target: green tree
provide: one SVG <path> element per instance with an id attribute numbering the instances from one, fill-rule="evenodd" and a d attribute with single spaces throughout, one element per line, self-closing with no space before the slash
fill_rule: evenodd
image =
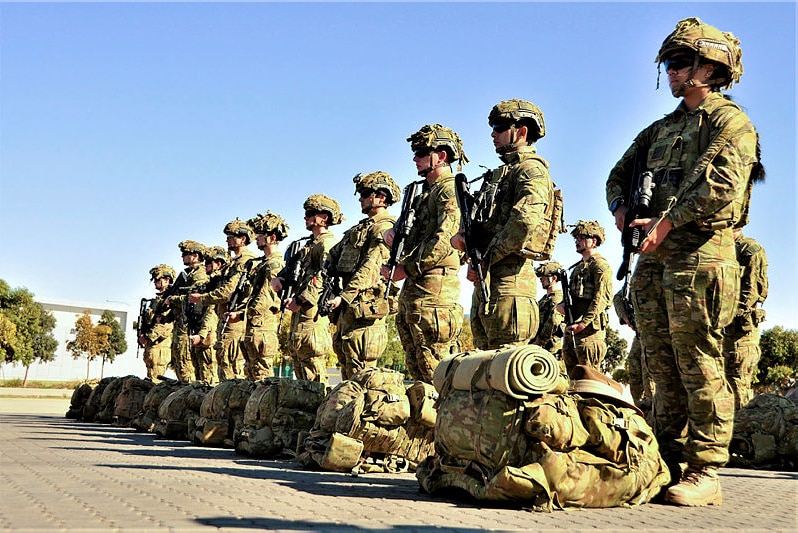
<path id="1" fill-rule="evenodd" d="M 760 338 L 761 357 L 756 378 L 760 388 L 766 391 L 782 389 L 788 382 L 795 380 L 798 376 L 798 331 L 790 329 L 784 329 L 780 325 L 763 332 Z"/>
<path id="2" fill-rule="evenodd" d="M 600 365 L 600 370 L 606 374 L 614 375 L 614 371 L 619 367 L 623 367 L 628 353 L 628 342 L 618 334 L 618 332 L 608 325 L 606 331 L 607 354 Z"/>
<path id="3" fill-rule="evenodd" d="M 102 315 L 98 325 L 98 327 L 101 325 L 109 328 L 107 343 L 105 343 L 104 350 L 101 354 L 102 358 L 101 377 L 103 376 L 104 366 L 106 361 L 113 363 L 117 355 L 125 353 L 128 347 L 125 337 L 124 331 L 122 329 L 113 312 L 109 310 L 105 310 Z"/>
<path id="4" fill-rule="evenodd" d="M 111 327 L 102 324 L 94 325 L 87 309 L 82 315 L 78 315 L 73 332 L 75 336 L 72 340 L 68 341 L 66 345 L 67 350 L 71 353 L 74 359 L 78 359 L 81 357 L 87 357 L 87 372 L 86 379 L 89 379 L 91 361 L 97 357 L 108 351 L 109 338 L 111 333 Z"/>
<path id="5" fill-rule="evenodd" d="M 388 340 L 386 348 L 383 353 L 378 359 L 377 366 L 381 367 L 385 367 L 404 372 L 406 371 L 405 361 L 405 353 L 400 341 L 395 322 L 396 314 L 388 316 L 386 320 L 388 333 Z"/>
<path id="6" fill-rule="evenodd" d="M 25 288 L 11 289 L 5 280 L 0 279 L 0 352 L 1 362 L 12 363 L 12 365 L 22 364 L 26 368 L 23 386 L 27 383 L 28 373 L 31 365 L 36 362 L 49 362 L 54 360 L 58 343 L 52 334 L 56 321 L 52 313 L 44 309 L 42 305 L 34 301 L 34 295 Z"/>

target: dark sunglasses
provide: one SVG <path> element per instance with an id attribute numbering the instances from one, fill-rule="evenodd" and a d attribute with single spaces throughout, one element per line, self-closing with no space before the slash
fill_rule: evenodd
<path id="1" fill-rule="evenodd" d="M 496 133 L 502 133 L 510 129 L 514 125 L 510 124 L 497 124 L 492 126 L 492 131 Z"/>
<path id="2" fill-rule="evenodd" d="M 418 158 L 422 158 L 427 156 L 431 154 L 432 150 L 426 148 L 424 149 L 417 150 L 414 152 L 414 156 Z"/>
<path id="3" fill-rule="evenodd" d="M 304 218 L 308 218 L 313 217 L 319 214 L 319 211 L 311 210 L 306 210 L 304 214 Z"/>
<path id="4" fill-rule="evenodd" d="M 677 56 L 665 59 L 663 63 L 666 71 L 672 69 L 676 71 L 680 70 L 687 67 L 692 66 L 694 62 L 694 57 L 682 55 L 683 56 Z"/>

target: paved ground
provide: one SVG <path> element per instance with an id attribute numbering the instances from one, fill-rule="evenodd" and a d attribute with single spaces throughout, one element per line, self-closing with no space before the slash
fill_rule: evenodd
<path id="1" fill-rule="evenodd" d="M 779 530 L 795 532 L 798 528 L 798 473 L 722 469 L 725 504 L 719 507 L 689 509 L 653 504 L 627 509 L 568 510 L 548 514 L 534 513 L 510 506 L 498 507 L 446 499 L 435 499 L 420 493 L 413 474 L 373 474 L 354 477 L 337 473 L 305 471 L 298 463 L 260 460 L 237 456 L 232 450 L 198 447 L 185 442 L 162 440 L 124 428 L 77 422 L 63 418 L 69 400 L 60 398 L 0 398 L 0 530 L 192 530 L 252 528 L 288 531 L 320 530 L 441 531 L 589 529 L 610 530 Z"/>

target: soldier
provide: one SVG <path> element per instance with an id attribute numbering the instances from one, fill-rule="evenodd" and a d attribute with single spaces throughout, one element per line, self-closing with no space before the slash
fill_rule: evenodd
<path id="1" fill-rule="evenodd" d="M 625 222 L 632 227 L 641 227 L 646 235 L 630 286 L 644 356 L 655 385 L 652 421 L 664 460 L 669 464 L 676 485 L 668 488 L 664 499 L 678 505 L 696 506 L 721 504 L 722 496 L 717 469 L 728 461 L 734 414 L 734 397 L 724 375 L 721 328 L 733 320 L 739 288 L 739 270 L 734 251 L 733 228 L 747 224 L 752 181 L 764 174 L 758 162 L 757 132 L 739 106 L 719 92 L 740 80 L 742 65 L 738 38 L 693 18 L 680 21 L 659 49 L 656 62 L 665 66 L 672 95 L 682 99 L 676 110 L 643 130 L 613 169 L 606 183 L 606 198 L 619 230 L 623 229 L 630 199 L 642 171 L 652 171 L 655 186 L 649 208 L 655 216 Z M 683 473 L 678 464 L 688 464 Z"/>
<path id="2" fill-rule="evenodd" d="M 620 323 L 627 326 L 634 331 L 634 335 L 629 353 L 626 362 L 630 391 L 634 403 L 647 415 L 651 409 L 654 385 L 642 355 L 642 348 L 636 328 L 634 317 L 634 310 L 624 303 L 623 289 L 616 293 L 613 299 L 613 305 Z"/>
<path id="3" fill-rule="evenodd" d="M 202 316 L 202 307 L 198 304 L 187 302 L 184 294 L 169 298 L 169 304 L 175 314 L 175 321 L 172 339 L 172 365 L 179 381 L 188 382 L 194 381 L 196 376 L 194 365 L 192 361 L 192 350 L 188 337 L 188 322 L 189 316 Z M 179 243 L 185 270 L 186 279 L 185 288 L 191 288 L 202 286 L 208 281 L 208 277 L 203 266 L 204 256 L 206 252 L 205 246 L 195 241 L 187 240 Z"/>
<path id="4" fill-rule="evenodd" d="M 405 280 L 399 296 L 396 325 L 406 357 L 407 369 L 413 379 L 431 383 L 435 368 L 443 357 L 460 351 L 458 339 L 462 327 L 463 310 L 459 302 L 460 283 L 457 274 L 461 264 L 460 255 L 451 245 L 451 238 L 458 232 L 460 217 L 454 186 L 454 176 L 449 165 L 458 160 L 458 171 L 468 161 L 463 151 L 462 142 L 455 132 L 438 124 L 426 125 L 407 139 L 411 145 L 418 174 L 425 179 L 422 192 L 414 201 L 416 219 L 405 244 L 403 257 L 399 258 L 393 281 Z M 387 245 L 392 246 L 396 228 L 387 231 L 384 236 Z M 390 275 L 390 270 L 383 266 L 382 273 L 385 278 Z"/>
<path id="5" fill-rule="evenodd" d="M 486 175 L 477 197 L 476 216 L 472 224 L 472 237 L 483 258 L 483 267 L 489 288 L 489 302 L 482 302 L 479 287 L 475 291 L 470 315 L 475 344 L 482 349 L 496 348 L 501 345 L 528 343 L 538 329 L 539 314 L 537 306 L 533 259 L 541 259 L 547 243 L 552 247 L 560 227 L 552 223 L 555 202 L 553 184 L 548 171 L 548 163 L 536 153 L 535 142 L 545 135 L 545 125 L 542 111 L 530 102 L 515 99 L 501 102 L 493 107 L 488 118 L 495 150 L 504 164 Z M 451 242 L 457 249 L 466 252 L 464 235 L 460 232 Z M 468 280 L 477 282 L 477 275 L 469 265 Z"/>
<path id="6" fill-rule="evenodd" d="M 300 267 L 301 271 L 294 296 L 288 299 L 284 304 L 291 313 L 290 344 L 294 366 L 294 371 L 298 379 L 319 382 L 327 384 L 326 356 L 332 349 L 332 341 L 329 329 L 329 318 L 318 315 L 317 305 L 321 290 L 321 283 L 319 276 L 324 261 L 334 243 L 334 236 L 328 228 L 333 225 L 340 224 L 343 219 L 338 202 L 322 194 L 314 194 L 307 198 L 303 205 L 306 228 L 311 232 L 312 237 L 300 251 Z M 271 284 L 276 291 L 281 291 L 285 273 L 281 272 Z"/>
<path id="7" fill-rule="evenodd" d="M 147 371 L 147 378 L 157 383 L 159 377 L 165 374 L 171 358 L 171 341 L 174 322 L 174 315 L 170 308 L 163 304 L 163 294 L 175 280 L 175 272 L 169 265 L 161 264 L 152 268 L 149 272 L 157 293 L 149 309 L 148 316 L 143 317 L 146 327 L 142 328 L 141 335 L 138 340 L 139 344 L 144 347 L 143 357 Z"/>
<path id="8" fill-rule="evenodd" d="M 212 290 L 200 292 L 192 292 L 189 296 L 190 303 L 201 303 L 205 305 L 215 305 L 217 316 L 220 317 L 215 348 L 219 379 L 221 381 L 244 377 L 243 355 L 241 351 L 240 343 L 244 335 L 245 323 L 241 321 L 237 323 L 224 322 L 222 318 L 226 312 L 229 299 L 236 287 L 240 276 L 244 272 L 246 263 L 254 257 L 254 253 L 246 247 L 254 238 L 254 231 L 245 223 L 237 218 L 225 225 L 223 231 L 227 238 L 227 246 L 233 257 L 222 269 L 218 286 Z"/>
<path id="9" fill-rule="evenodd" d="M 765 301 L 768 291 L 767 260 L 764 248 L 754 239 L 743 235 L 741 228 L 735 228 L 734 235 L 737 260 L 740 266 L 740 293 L 735 319 L 724 328 L 723 348 L 725 363 L 725 373 L 733 392 L 735 401 L 735 411 L 745 407 L 753 397 L 751 385 L 761 354 L 759 343 L 759 324 L 765 320 L 765 311 L 757 307 Z"/>
<path id="10" fill-rule="evenodd" d="M 195 369 L 196 380 L 212 385 L 218 384 L 218 371 L 214 348 L 216 337 L 216 330 L 218 326 L 218 317 L 215 305 L 202 306 L 202 312 L 200 316 L 189 316 L 189 341 L 191 348 L 192 361 Z M 221 282 L 221 270 L 226 265 L 229 258 L 226 249 L 220 246 L 213 246 L 206 249 L 204 261 L 206 274 L 208 275 L 208 280 L 204 287 L 206 291 L 214 290 Z"/>
<path id="11" fill-rule="evenodd" d="M 337 318 L 333 345 L 341 366 L 342 380 L 350 379 L 358 371 L 368 366 L 376 366 L 377 360 L 386 347 L 388 339 L 386 319 L 390 311 L 385 282 L 380 275 L 380 267 L 387 262 L 390 252 L 383 238 L 383 233 L 393 227 L 396 220 L 386 209 L 400 198 L 400 188 L 386 172 L 378 171 L 363 175 L 359 174 L 354 177 L 355 189 L 358 195 L 362 213 L 368 216 L 345 232 L 340 242 L 330 250 L 328 275 L 340 276 L 341 292 L 329 301 L 329 306 Z"/>
<path id="12" fill-rule="evenodd" d="M 576 251 L 582 256 L 582 260 L 571 267 L 572 271 L 568 288 L 572 301 L 574 324 L 567 324 L 563 347 L 563 357 L 568 373 L 577 365 L 586 365 L 598 369 L 607 352 L 606 329 L 608 322 L 607 310 L 610 306 L 612 297 L 612 274 L 608 262 L 596 251 L 605 239 L 605 231 L 597 221 L 584 221 L 580 220 L 571 233 L 575 240 Z M 560 305 L 560 311 L 564 313 L 564 307 Z"/>
<path id="13" fill-rule="evenodd" d="M 289 228 L 284 219 L 268 210 L 266 215 L 259 215 L 248 222 L 256 234 L 256 245 L 264 254 L 251 270 L 251 291 L 246 303 L 246 310 L 229 313 L 231 322 L 236 322 L 246 317 L 246 330 L 243 343 L 245 362 L 245 373 L 248 379 L 254 381 L 273 376 L 273 363 L 275 356 L 279 355 L 280 349 L 277 333 L 280 313 L 280 298 L 271 286 L 271 282 L 284 267 L 285 263 L 278 249 L 279 243 L 287 237 Z"/>
<path id="14" fill-rule="evenodd" d="M 534 272 L 540 280 L 541 285 L 546 292 L 538 302 L 539 314 L 539 327 L 531 343 L 541 347 L 556 355 L 561 353 L 565 326 L 563 322 L 564 316 L 557 310 L 557 306 L 561 304 L 563 300 L 562 290 L 557 288 L 560 281 L 560 272 L 563 268 L 557 261 L 549 261 L 537 267 Z"/>

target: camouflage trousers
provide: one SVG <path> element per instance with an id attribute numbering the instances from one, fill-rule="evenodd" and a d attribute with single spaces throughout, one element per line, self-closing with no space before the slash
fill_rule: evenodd
<path id="1" fill-rule="evenodd" d="M 387 326 L 384 318 L 374 320 L 356 319 L 352 310 L 349 306 L 345 306 L 336 324 L 336 332 L 333 338 L 333 348 L 338 358 L 341 370 L 342 380 L 348 380 L 356 373 L 364 368 L 377 366 L 377 361 L 384 351 L 388 341 Z"/>
<path id="2" fill-rule="evenodd" d="M 651 422 L 658 439 L 662 456 L 670 466 L 683 462 L 694 467 L 721 466 L 729 460 L 728 450 L 733 428 L 734 406 L 733 396 L 725 378 L 721 342 L 721 328 L 730 322 L 735 312 L 739 287 L 739 272 L 731 229 L 702 235 L 678 229 L 671 232 L 661 246 L 654 252 L 641 254 L 631 284 L 634 307 L 645 361 L 655 385 Z M 670 249 L 676 242 L 679 250 Z"/>
<path id="3" fill-rule="evenodd" d="M 328 379 L 326 368 L 326 356 L 332 349 L 332 341 L 329 329 L 329 321 L 327 317 L 319 317 L 314 321 L 315 307 L 311 316 L 300 313 L 292 314 L 290 341 L 295 376 L 301 380 L 320 382 L 327 385 Z"/>
<path id="4" fill-rule="evenodd" d="M 245 362 L 245 373 L 248 380 L 255 381 L 273 376 L 273 359 L 280 354 L 279 343 L 277 332 L 277 321 L 273 320 L 273 324 L 248 329 L 242 343 Z"/>
<path id="5" fill-rule="evenodd" d="M 759 329 L 756 328 L 752 331 L 745 332 L 740 335 L 724 335 L 723 344 L 723 351 L 725 367 L 725 374 L 734 395 L 735 411 L 745 407 L 753 398 L 752 382 L 757 369 L 761 354 L 759 342 Z"/>
<path id="6" fill-rule="evenodd" d="M 570 373 L 576 365 L 586 365 L 598 369 L 607 352 L 606 335 L 606 329 L 596 329 L 593 323 L 579 333 L 575 334 L 566 332 L 563 338 L 562 351 L 563 359 L 567 372 Z"/>
<path id="7" fill-rule="evenodd" d="M 406 367 L 413 380 L 431 383 L 435 369 L 440 361 L 446 356 L 460 351 L 459 337 L 464 319 L 462 306 L 458 303 L 460 284 L 455 272 L 450 275 L 429 275 L 405 280 L 399 296 L 396 324 L 401 343 L 406 354 Z"/>
<path id="8" fill-rule="evenodd" d="M 195 371 L 190 349 L 189 344 L 188 335 L 186 331 L 175 327 L 173 334 L 171 346 L 171 364 L 179 381 L 189 383 L 195 380 Z"/>
<path id="9" fill-rule="evenodd" d="M 634 401 L 637 406 L 646 411 L 643 407 L 650 408 L 653 396 L 654 385 L 647 367 L 642 357 L 642 346 L 638 337 L 636 335 L 632 341 L 632 345 L 626 360 L 626 366 L 628 374 L 630 392 Z"/>
<path id="10" fill-rule="evenodd" d="M 218 367 L 218 376 L 220 381 L 224 381 L 232 379 L 245 377 L 244 368 L 244 357 L 241 344 L 244 336 L 244 322 L 239 322 L 235 324 L 229 324 L 224 332 L 218 335 L 218 339 L 215 344 L 215 354 Z"/>
<path id="11" fill-rule="evenodd" d="M 153 344 L 147 344 L 143 354 L 143 358 L 146 368 L 146 377 L 156 383 L 160 382 L 157 377 L 165 375 L 171 358 L 171 349 L 170 342 L 165 339 Z"/>
<path id="12" fill-rule="evenodd" d="M 194 367 L 195 377 L 196 380 L 210 385 L 214 385 L 218 383 L 218 373 L 214 350 L 201 342 L 199 344 L 191 347 L 190 352 L 192 363 Z"/>
<path id="13" fill-rule="evenodd" d="M 475 348 L 483 349 L 493 349 L 506 344 L 526 344 L 534 337 L 539 325 L 539 313 L 536 297 L 536 287 L 537 279 L 535 275 L 532 261 L 510 258 L 504 262 L 492 266 L 486 277 L 486 282 L 489 287 L 489 302 L 487 306 L 483 305 L 479 296 L 479 288 L 475 286 L 470 315 Z"/>

